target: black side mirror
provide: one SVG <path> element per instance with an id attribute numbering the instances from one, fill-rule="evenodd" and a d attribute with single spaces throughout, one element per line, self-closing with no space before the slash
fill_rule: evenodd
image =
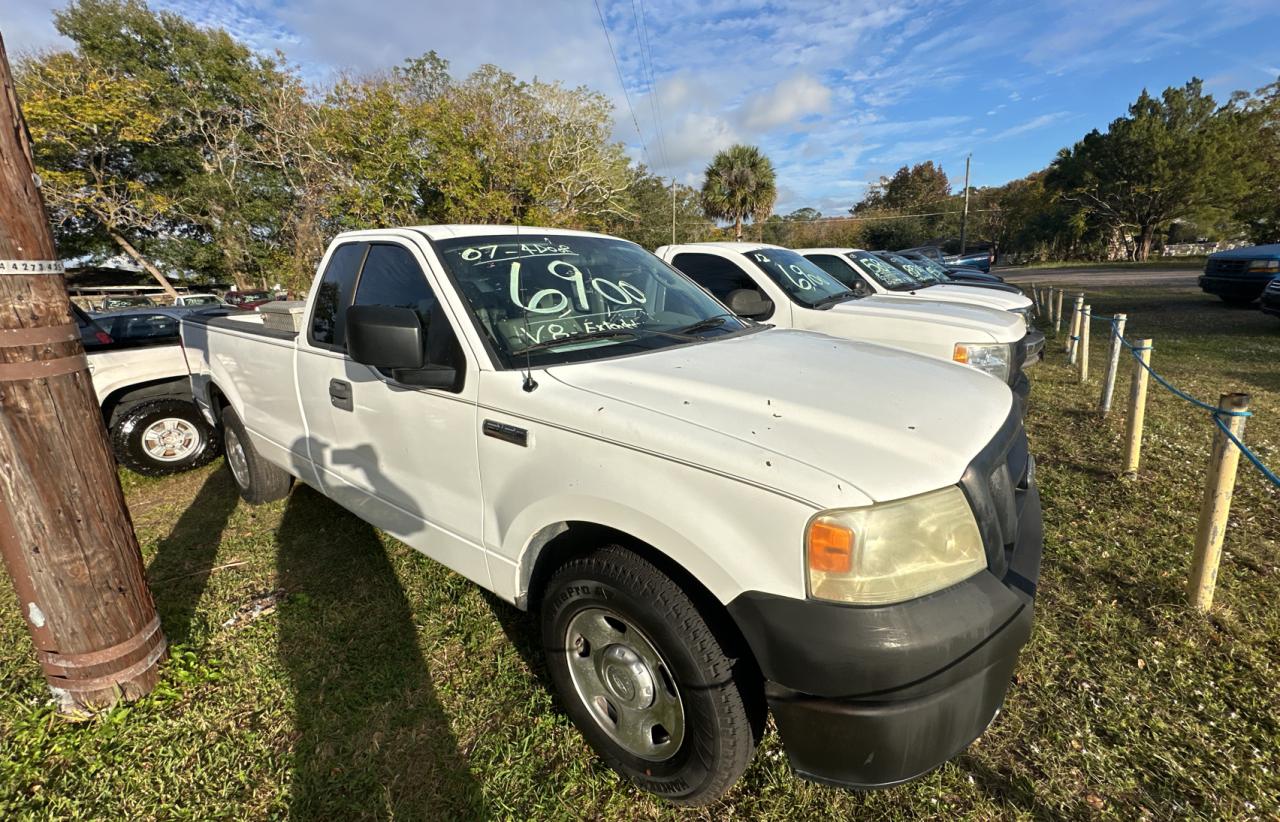
<path id="1" fill-rule="evenodd" d="M 737 289 L 728 294 L 727 305 L 736 316 L 752 319 L 767 317 L 773 310 L 773 303 L 759 291 L 754 289 Z"/>
<path id="2" fill-rule="evenodd" d="M 374 305 L 350 306 L 346 312 L 346 342 L 348 354 L 357 362 L 374 368 L 393 370 L 422 368 L 425 362 L 423 329 L 417 313 L 408 308 Z"/>
<path id="3" fill-rule="evenodd" d="M 859 297 L 865 297 L 871 295 L 873 292 L 870 286 L 864 281 L 856 278 L 852 285 L 852 289 L 855 295 Z"/>

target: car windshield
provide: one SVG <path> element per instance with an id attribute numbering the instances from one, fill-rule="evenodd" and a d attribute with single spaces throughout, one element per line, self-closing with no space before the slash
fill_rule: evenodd
<path id="1" fill-rule="evenodd" d="M 155 342 L 176 340 L 179 335 L 179 322 L 175 317 L 165 314 L 138 314 L 111 315 L 97 318 L 97 322 L 102 326 L 114 341 L 122 343 Z"/>
<path id="2" fill-rule="evenodd" d="M 908 290 L 921 287 L 922 282 L 914 278 L 903 270 L 892 265 L 871 253 L 861 250 L 848 252 L 847 256 L 854 260 L 857 265 L 883 287 L 890 290 Z"/>
<path id="3" fill-rule="evenodd" d="M 246 292 L 239 292 L 228 296 L 229 301 L 236 303 L 240 303 L 266 300 L 270 300 L 270 294 L 265 291 L 250 291 Z"/>
<path id="4" fill-rule="evenodd" d="M 912 260 L 896 254 L 886 252 L 882 252 L 879 256 L 887 262 L 895 266 L 922 283 L 936 284 L 944 283 L 949 280 L 944 271 L 940 273 L 936 273 L 918 260 Z"/>
<path id="5" fill-rule="evenodd" d="M 941 282 L 949 280 L 949 275 L 947 270 L 944 266 L 929 258 L 925 257 L 914 257 L 909 260 L 924 268 Z"/>
<path id="6" fill-rule="evenodd" d="M 787 249 L 772 247 L 765 247 L 746 253 L 747 258 L 770 277 L 794 302 L 810 308 L 828 305 L 857 297 L 853 291 L 797 252 Z"/>
<path id="7" fill-rule="evenodd" d="M 181 303 L 185 306 L 195 306 L 216 305 L 221 304 L 216 297 L 207 295 L 201 296 L 193 296 L 185 296 Z"/>
<path id="8" fill-rule="evenodd" d="M 484 335 L 505 367 L 558 364 L 655 350 L 746 329 L 753 326 L 736 318 L 697 285 L 636 244 L 608 237 L 565 235 L 504 235 L 444 239 L 435 243 Z"/>

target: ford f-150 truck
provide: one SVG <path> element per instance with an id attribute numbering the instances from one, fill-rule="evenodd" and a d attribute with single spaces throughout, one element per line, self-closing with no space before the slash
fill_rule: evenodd
<path id="1" fill-rule="evenodd" d="M 748 765 L 770 709 L 795 770 L 809 778 L 866 788 L 920 776 L 965 748 L 997 715 L 1030 629 L 1042 547 L 1040 503 L 1022 424 L 1007 387 L 975 370 L 904 351 L 741 320 L 684 276 L 633 243 L 587 232 L 490 226 L 434 226 L 343 233 L 328 248 L 306 302 L 301 331 L 269 329 L 255 313 L 183 320 L 194 394 L 210 421 L 223 424 L 228 467 L 244 499 L 255 503 L 285 497 L 295 478 L 513 604 L 538 614 L 549 675 L 569 716 L 604 760 L 637 785 L 682 805 L 710 802 L 729 788 Z"/>
<path id="2" fill-rule="evenodd" d="M 1213 253 L 1208 256 L 1203 274 L 1198 278 L 1199 285 L 1205 293 L 1216 295 L 1229 304 L 1248 305 L 1260 297 L 1270 282 L 1280 277 L 1280 244 L 1272 244 L 1239 248 Z"/>
<path id="3" fill-rule="evenodd" d="M 1024 401 L 1031 385 L 1021 368 L 1028 360 L 1028 325 L 1023 317 L 981 306 L 887 299 L 848 287 L 793 250 L 757 243 L 709 242 L 663 246 L 654 253 L 693 279 L 738 315 L 764 321 L 781 327 L 811 330 L 858 341 L 877 343 L 969 365 L 1007 383 Z"/>

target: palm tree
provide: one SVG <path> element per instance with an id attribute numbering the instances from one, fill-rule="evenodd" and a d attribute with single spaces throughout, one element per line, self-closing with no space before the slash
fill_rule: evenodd
<path id="1" fill-rule="evenodd" d="M 701 200 L 704 211 L 709 218 L 734 221 L 736 241 L 742 241 L 742 221 L 749 216 L 758 222 L 766 218 L 772 210 L 777 196 L 774 167 L 771 162 L 757 147 L 736 144 L 718 153 L 706 169 L 704 182 L 701 192 Z"/>

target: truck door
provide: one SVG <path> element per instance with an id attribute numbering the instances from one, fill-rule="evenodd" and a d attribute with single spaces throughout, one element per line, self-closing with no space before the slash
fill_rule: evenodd
<path id="1" fill-rule="evenodd" d="M 355 514 L 486 587 L 490 582 L 480 538 L 481 496 L 477 452 L 476 368 L 462 352 L 449 317 L 427 277 L 421 255 L 411 245 L 381 240 L 357 244 L 361 249 L 348 252 L 340 269 L 330 265 L 317 289 L 306 337 L 298 346 L 298 388 L 307 423 L 307 450 L 323 491 Z M 455 360 L 462 376 L 454 390 L 430 389 L 401 385 L 387 374 L 352 361 L 346 354 L 343 316 L 350 305 L 387 305 L 415 309 L 424 325 L 444 323 L 453 343 L 427 355 Z"/>

